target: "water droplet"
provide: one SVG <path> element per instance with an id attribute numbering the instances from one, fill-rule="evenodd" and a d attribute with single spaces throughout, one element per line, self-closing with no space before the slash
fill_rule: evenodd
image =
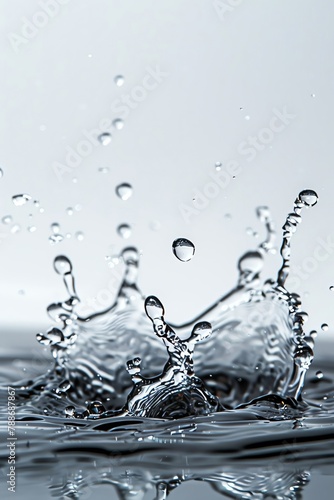
<path id="1" fill-rule="evenodd" d="M 37 227 L 35 226 L 30 226 L 26 229 L 31 233 L 32 233 L 36 231 L 37 229 Z"/>
<path id="2" fill-rule="evenodd" d="M 124 201 L 128 200 L 132 195 L 133 193 L 133 189 L 131 185 L 127 183 L 122 183 L 116 187 L 116 193 L 120 199 L 121 198 Z"/>
<path id="3" fill-rule="evenodd" d="M 54 234 L 50 236 L 49 239 L 50 244 L 53 245 L 59 243 L 64 239 L 63 235 L 59 234 Z"/>
<path id="4" fill-rule="evenodd" d="M 131 235 L 131 226 L 127 224 L 122 224 L 118 226 L 117 231 L 119 235 L 120 236 L 124 239 L 128 239 Z"/>
<path id="5" fill-rule="evenodd" d="M 98 136 L 98 139 L 103 146 L 106 146 L 110 144 L 111 140 L 111 134 L 108 132 L 104 132 Z"/>
<path id="6" fill-rule="evenodd" d="M 67 215 L 69 215 L 69 216 L 73 215 L 73 209 L 72 207 L 68 207 L 66 210 Z"/>
<path id="7" fill-rule="evenodd" d="M 110 169 L 107 167 L 102 167 L 98 169 L 98 173 L 99 172 L 104 174 L 109 173 Z"/>
<path id="8" fill-rule="evenodd" d="M 84 237 L 84 233 L 80 231 L 79 231 L 75 233 L 75 236 L 78 241 L 83 241 Z"/>
<path id="9" fill-rule="evenodd" d="M 318 380 L 319 378 L 319 380 L 322 379 L 324 377 L 323 372 L 319 370 L 319 372 L 318 370 L 315 374 Z"/>
<path id="10" fill-rule="evenodd" d="M 114 79 L 115 84 L 119 87 L 121 87 L 124 83 L 125 80 L 123 76 L 121 75 L 117 75 Z"/>
<path id="11" fill-rule="evenodd" d="M 90 414 L 97 415 L 104 413 L 106 411 L 105 408 L 102 403 L 98 401 L 93 401 L 95 402 L 90 403 L 88 407 L 88 410 Z"/>
<path id="12" fill-rule="evenodd" d="M 179 238 L 173 241 L 172 247 L 174 255 L 182 262 L 186 262 L 191 260 L 195 253 L 195 248 L 194 244 L 190 241 L 184 238 Z"/>
<path id="13" fill-rule="evenodd" d="M 329 327 L 330 326 L 326 323 L 324 323 L 321 325 L 321 329 L 324 331 L 328 331 Z"/>
<path id="14" fill-rule="evenodd" d="M 222 167 L 222 163 L 221 162 L 217 162 L 216 161 L 215 166 L 216 171 L 220 171 Z"/>
<path id="15" fill-rule="evenodd" d="M 124 121 L 120 118 L 116 118 L 118 119 L 113 120 L 112 124 L 117 130 L 121 130 L 124 126 Z"/>
<path id="16" fill-rule="evenodd" d="M 12 196 L 12 202 L 13 202 L 15 206 L 22 206 L 28 202 L 30 199 L 31 201 L 31 196 L 28 194 L 20 194 Z"/>
<path id="17" fill-rule="evenodd" d="M 60 231 L 60 225 L 57 223 L 52 223 L 50 227 L 52 228 L 50 229 L 54 232 L 52 233 L 58 234 Z"/>
<path id="18" fill-rule="evenodd" d="M 11 228 L 11 233 L 14 234 L 15 234 L 21 231 L 21 226 L 18 224 L 14 224 Z"/>
<path id="19" fill-rule="evenodd" d="M 12 221 L 13 220 L 11 215 L 7 215 L 2 218 L 2 223 L 6 225 L 10 224 Z"/>
<path id="20" fill-rule="evenodd" d="M 54 260 L 54 268 L 57 273 L 63 276 L 64 275 L 72 272 L 72 266 L 71 262 L 67 257 L 63 255 L 58 255 Z"/>
<path id="21" fill-rule="evenodd" d="M 317 203 L 318 199 L 318 196 L 316 192 L 312 190 L 303 190 L 303 191 L 299 193 L 299 197 L 302 203 L 303 203 L 307 206 L 313 206 Z"/>

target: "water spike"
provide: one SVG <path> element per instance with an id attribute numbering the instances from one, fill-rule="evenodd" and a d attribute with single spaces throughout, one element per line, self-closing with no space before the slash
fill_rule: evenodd
<path id="1" fill-rule="evenodd" d="M 294 203 L 294 208 L 292 213 L 288 214 L 286 221 L 282 228 L 283 230 L 283 240 L 281 248 L 282 265 L 278 273 L 277 282 L 279 286 L 284 287 L 290 271 L 290 249 L 292 234 L 295 232 L 298 225 L 302 221 L 300 214 L 302 208 L 314 206 L 317 202 L 318 196 L 316 192 L 310 189 L 301 191 Z"/>
<path id="2" fill-rule="evenodd" d="M 267 233 L 266 238 L 258 247 L 260 252 L 273 252 L 274 248 L 274 244 L 276 239 L 276 233 L 274 223 L 273 223 L 269 209 L 267 206 L 259 206 L 256 211 L 257 216 L 260 220 L 265 226 Z"/>

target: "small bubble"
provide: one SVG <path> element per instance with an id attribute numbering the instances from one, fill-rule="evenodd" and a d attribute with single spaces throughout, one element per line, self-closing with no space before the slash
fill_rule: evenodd
<path id="1" fill-rule="evenodd" d="M 84 233 L 80 231 L 79 231 L 75 233 L 75 238 L 79 241 L 83 241 L 84 237 Z"/>
<path id="2" fill-rule="evenodd" d="M 221 162 L 217 162 L 216 161 L 215 166 L 216 171 L 220 171 L 222 167 L 222 163 Z"/>
<path id="3" fill-rule="evenodd" d="M 72 235 L 70 234 L 72 233 L 66 233 L 66 235 L 65 235 L 67 239 L 70 239 Z"/>
<path id="4" fill-rule="evenodd" d="M 245 120 L 249 121 L 250 119 L 250 115 L 246 115 L 245 118 Z"/>
<path id="5" fill-rule="evenodd" d="M 99 142 L 104 146 L 106 146 L 110 144 L 111 140 L 111 134 L 109 132 L 105 132 L 101 134 L 98 137 Z"/>
<path id="6" fill-rule="evenodd" d="M 110 169 L 107 167 L 102 167 L 98 169 L 98 173 L 99 172 L 104 174 L 109 173 Z"/>
<path id="7" fill-rule="evenodd" d="M 93 57 L 91 53 L 89 53 L 88 56 L 88 58 L 92 58 Z"/>
<path id="8" fill-rule="evenodd" d="M 120 236 L 124 239 L 128 239 L 131 235 L 131 226 L 127 224 L 122 224 L 118 226 L 117 231 L 119 235 Z"/>
<path id="9" fill-rule="evenodd" d="M 75 176 L 73 179 L 72 177 L 72 182 L 75 183 L 79 182 L 78 181 L 78 180 Z"/>
<path id="10" fill-rule="evenodd" d="M 36 231 L 37 229 L 37 227 L 35 226 L 30 226 L 27 228 L 28 232 L 32 233 Z"/>
<path id="11" fill-rule="evenodd" d="M 73 212 L 74 212 L 72 207 L 68 207 L 66 210 L 67 215 L 71 216 L 72 214 L 73 216 Z"/>
<path id="12" fill-rule="evenodd" d="M 0 167 L 0 178 L 2 178 L 4 174 L 2 169 Z"/>
<path id="13" fill-rule="evenodd" d="M 331 291 L 334 291 L 334 286 L 333 285 L 329 287 L 330 292 Z"/>
<path id="14" fill-rule="evenodd" d="M 11 233 L 14 234 L 15 234 L 21 231 L 21 226 L 18 224 L 14 224 L 11 228 Z"/>
<path id="15" fill-rule="evenodd" d="M 313 98 L 316 96 L 315 93 L 312 93 L 311 96 Z"/>
<path id="16" fill-rule="evenodd" d="M 194 244 L 190 241 L 184 238 L 179 238 L 173 241 L 172 247 L 174 255 L 182 262 L 186 262 L 191 260 L 195 253 L 195 248 Z"/>
<path id="17" fill-rule="evenodd" d="M 324 323 L 321 325 L 321 329 L 324 331 L 328 331 L 329 327 L 330 326 L 326 323 Z"/>
<path id="18" fill-rule="evenodd" d="M 6 225 L 10 224 L 12 221 L 13 220 L 11 215 L 7 215 L 2 218 L 2 223 Z"/>
<path id="19" fill-rule="evenodd" d="M 315 374 L 318 380 L 319 378 L 319 380 L 322 379 L 324 377 L 323 372 L 319 370 L 319 372 L 318 370 Z"/>
<path id="20" fill-rule="evenodd" d="M 31 201 L 31 196 L 28 194 L 20 194 L 12 196 L 12 201 L 15 206 L 22 206 L 28 202 L 30 199 Z"/>
<path id="21" fill-rule="evenodd" d="M 124 127 L 124 121 L 120 118 L 116 118 L 118 119 L 113 120 L 112 125 L 113 125 L 115 129 L 120 130 Z"/>
<path id="22" fill-rule="evenodd" d="M 115 84 L 119 87 L 121 87 L 124 83 L 125 80 L 123 76 L 121 75 L 117 75 L 114 79 Z"/>
<path id="23" fill-rule="evenodd" d="M 116 187 L 116 195 L 124 201 L 128 200 L 132 195 L 133 193 L 133 189 L 131 185 L 127 183 L 122 183 Z"/>
<path id="24" fill-rule="evenodd" d="M 304 190 L 299 193 L 299 197 L 302 203 L 303 203 L 307 206 L 313 206 L 317 203 L 318 199 L 318 196 L 316 192 L 312 190 L 306 189 L 308 190 Z"/>

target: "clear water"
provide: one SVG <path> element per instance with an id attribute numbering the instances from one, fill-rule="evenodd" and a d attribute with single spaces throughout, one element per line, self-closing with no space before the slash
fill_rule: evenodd
<path id="1" fill-rule="evenodd" d="M 111 495 L 117 494 L 121 499 L 164 498 L 184 481 L 205 480 L 215 492 L 237 499 L 299 499 L 311 477 L 310 468 L 334 465 L 334 364 L 322 359 L 312 364 L 315 333 L 305 331 L 307 315 L 303 310 L 299 296 L 284 287 L 290 268 L 290 241 L 301 220 L 302 210 L 317 203 L 317 193 L 307 190 L 300 193 L 284 225 L 281 249 L 282 263 L 276 278 L 262 283 L 261 272 L 266 254 L 274 251 L 275 233 L 268 208 L 260 206 L 258 214 L 266 229 L 266 237 L 255 250 L 247 252 L 238 261 L 239 278 L 236 286 L 196 318 L 183 325 L 171 325 L 166 322 L 164 306 L 156 296 L 144 297 L 138 288 L 139 252 L 133 247 L 125 248 L 120 257 L 124 265 L 124 277 L 115 303 L 108 309 L 86 317 L 79 315 L 80 297 L 76 290 L 72 264 L 66 256 L 59 255 L 54 262 L 55 271 L 63 280 L 67 295 L 65 300 L 49 305 L 47 311 L 56 324 L 50 330 L 37 334 L 37 341 L 52 354 L 53 364 L 40 375 L 18 382 L 19 366 L 32 371 L 35 362 L 17 355 L 1 360 L 1 431 L 7 440 L 7 407 L 8 385 L 16 392 L 16 460 L 17 490 L 26 499 L 32 485 L 42 485 L 42 498 L 90 498 L 98 487 L 109 486 Z M 178 259 L 185 262 L 194 256 L 195 246 L 188 240 L 181 238 L 173 243 L 172 249 Z M 8 453 L 1 448 L 3 477 L 8 473 Z M 13 494 L 5 491 L 6 498 Z"/>

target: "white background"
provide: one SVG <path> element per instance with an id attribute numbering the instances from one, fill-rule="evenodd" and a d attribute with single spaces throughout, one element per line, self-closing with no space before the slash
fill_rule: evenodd
<path id="1" fill-rule="evenodd" d="M 166 306 L 168 318 L 175 322 L 188 321 L 233 286 L 237 278 L 236 261 L 245 250 L 254 248 L 259 240 L 246 234 L 247 226 L 264 235 L 254 211 L 258 205 L 269 205 L 279 230 L 300 189 L 313 188 L 319 193 L 319 204 L 303 213 L 303 222 L 292 243 L 292 266 L 305 266 L 305 260 L 312 258 L 319 239 L 333 238 L 333 81 L 334 3 L 330 1 L 226 1 L 229 10 L 218 12 L 213 2 L 196 0 L 69 1 L 28 39 L 20 39 L 27 21 L 42 22 L 40 2 L 29 0 L 1 1 L 1 126 L 0 165 L 4 174 L 0 181 L 0 217 L 10 214 L 23 230 L 13 235 L 9 227 L 1 223 L 0 262 L 0 326 L 2 347 L 35 344 L 34 334 L 50 324 L 44 309 L 51 302 L 65 298 L 61 280 L 52 269 L 53 256 L 63 252 L 73 260 L 80 297 L 93 297 L 107 287 L 113 274 L 104 257 L 121 250 L 124 245 L 136 245 L 142 251 L 140 285 L 144 293 L 158 295 Z M 76 148 L 87 130 L 96 129 L 103 118 L 117 119 L 110 106 L 142 84 L 148 68 L 159 66 L 168 76 L 127 114 L 123 130 L 114 130 L 110 146 L 98 146 L 59 182 L 54 169 L 54 162 L 64 163 L 67 147 Z M 305 309 L 310 313 L 309 330 L 328 322 L 331 330 L 318 336 L 331 339 L 334 293 L 328 290 L 334 282 L 334 251 L 301 281 L 297 291 L 303 295 Z M 205 208 L 187 222 L 179 210 L 183 203 L 191 207 L 195 189 L 204 190 L 218 160 L 225 166 L 233 159 L 240 165 L 240 172 Z M 252 161 L 240 151 L 240 144 L 267 128 L 277 108 L 296 116 Z M 176 237 L 190 238 L 197 248 L 193 261 L 183 264 L 172 255 L 171 244 Z M 23 207 L 14 207 L 10 196 L 28 192 L 46 211 L 41 215 L 31 202 Z M 62 233 L 71 233 L 73 237 L 52 247 L 48 240 L 52 222 L 59 222 Z M 132 183 L 135 195 L 125 203 L 115 195 L 115 186 L 123 181 Z M 124 221 L 134 226 L 131 239 L 124 241 L 117 235 L 116 226 Z M 268 255 L 266 276 L 274 277 L 281 258 Z M 125 84 L 118 88 L 113 81 L 116 74 L 124 74 Z M 66 207 L 82 204 L 82 209 L 68 217 Z M 84 241 L 76 241 L 74 232 L 84 231 Z M 26 230 L 32 224 L 38 229 L 32 234 Z M 108 174 L 97 171 L 108 166 Z M 160 230 L 151 229 L 159 221 Z"/>

